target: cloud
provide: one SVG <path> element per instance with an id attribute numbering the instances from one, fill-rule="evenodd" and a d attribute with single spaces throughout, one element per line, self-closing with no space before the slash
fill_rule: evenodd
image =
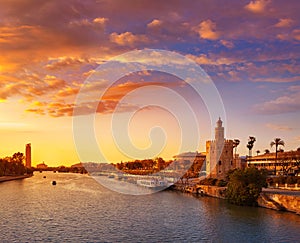
<path id="1" fill-rule="evenodd" d="M 229 49 L 232 49 L 234 47 L 234 43 L 232 41 L 224 40 L 220 40 L 220 42 L 221 44 Z"/>
<path id="2" fill-rule="evenodd" d="M 46 97 L 50 97 L 56 92 L 66 87 L 67 85 L 66 81 L 57 77 L 53 75 L 46 75 L 43 77 L 41 77 L 37 74 L 26 70 L 19 73 L 19 77 L 14 79 L 14 82 L 11 82 L 4 80 L 2 84 L 0 81 L 0 88 L 1 86 L 0 95 L 0 100 L 6 100 L 11 97 L 21 96 L 27 100 L 31 101 L 35 97 L 42 96 Z"/>
<path id="3" fill-rule="evenodd" d="M 288 126 L 275 124 L 271 123 L 268 123 L 267 122 L 266 127 L 272 129 L 272 130 L 281 131 L 288 131 L 292 130 L 292 128 Z"/>
<path id="4" fill-rule="evenodd" d="M 108 18 L 98 17 L 94 19 L 93 22 L 94 23 L 102 25 L 106 24 L 108 22 Z"/>
<path id="5" fill-rule="evenodd" d="M 203 53 L 198 56 L 197 56 L 190 54 L 189 54 L 185 56 L 193 60 L 199 64 L 208 65 L 232 65 L 230 64 L 245 62 L 241 59 L 236 58 L 234 57 L 212 57 L 214 58 L 208 57 L 205 53 L 204 55 Z"/>
<path id="6" fill-rule="evenodd" d="M 300 76 L 292 76 L 290 77 L 266 77 L 252 78 L 251 80 L 255 82 L 267 82 L 278 83 L 295 82 L 299 82 L 300 80 Z"/>
<path id="7" fill-rule="evenodd" d="M 91 62 L 87 59 L 73 57 L 67 56 L 62 56 L 64 57 L 53 58 L 49 58 L 49 61 L 50 63 L 46 65 L 46 68 L 50 70 L 62 69 L 63 68 L 76 67 L 80 66 L 83 64 L 87 64 Z"/>
<path id="8" fill-rule="evenodd" d="M 253 108 L 256 113 L 263 114 L 270 114 L 268 115 L 278 114 L 298 112 L 300 111 L 300 92 L 296 92 L 289 95 L 285 95 L 269 101 L 267 101 L 261 104 L 256 104 Z"/>
<path id="9" fill-rule="evenodd" d="M 79 92 L 79 88 L 76 88 L 68 86 L 68 87 L 65 88 L 58 91 L 57 96 L 60 97 L 66 97 L 70 96 L 75 95 Z"/>
<path id="10" fill-rule="evenodd" d="M 134 34 L 130 32 L 126 32 L 119 34 L 115 32 L 111 34 L 110 35 L 110 41 L 117 44 L 121 46 L 132 46 L 137 43 L 145 43 L 149 42 L 149 38 L 144 35 L 134 35 Z"/>
<path id="11" fill-rule="evenodd" d="M 149 28 L 156 28 L 161 26 L 162 25 L 162 21 L 157 19 L 152 20 L 149 24 L 147 24 L 148 29 Z"/>
<path id="12" fill-rule="evenodd" d="M 48 103 L 42 107 L 32 108 L 25 109 L 27 113 L 33 113 L 39 115 L 43 115 L 47 114 L 52 117 L 56 118 L 66 116 L 73 116 L 86 115 L 95 113 L 108 114 L 113 113 L 118 104 L 118 112 L 124 112 L 133 111 L 139 109 L 139 107 L 135 105 L 124 103 L 119 104 L 119 101 L 109 100 L 104 100 L 100 101 L 93 101 L 80 103 L 75 105 L 74 103 L 54 102 Z"/>
<path id="13" fill-rule="evenodd" d="M 288 90 L 294 92 L 299 92 L 300 94 L 300 85 L 293 85 L 289 87 L 288 86 Z"/>
<path id="14" fill-rule="evenodd" d="M 294 29 L 294 30 L 290 32 L 286 32 L 282 33 L 276 35 L 277 39 L 284 41 L 288 41 L 293 40 L 291 41 L 297 40 L 295 41 L 300 41 L 300 29 Z"/>
<path id="15" fill-rule="evenodd" d="M 264 12 L 264 11 L 266 7 L 271 1 L 269 0 L 252 0 L 254 1 L 250 1 L 245 7 L 245 9 L 254 13 L 260 13 Z"/>
<path id="16" fill-rule="evenodd" d="M 92 20 L 87 19 L 89 18 L 79 19 L 73 20 L 69 22 L 70 27 L 71 26 L 84 27 L 98 27 L 100 26 L 102 30 L 106 26 L 104 25 L 108 22 L 108 18 L 101 17 L 97 17 Z"/>
<path id="17" fill-rule="evenodd" d="M 193 29 L 199 34 L 200 38 L 211 40 L 215 40 L 219 38 L 220 36 L 220 32 L 218 31 L 216 31 L 216 23 L 209 19 L 204 21 L 203 21 L 198 25 L 199 26 Z"/>
<path id="18" fill-rule="evenodd" d="M 294 21 L 292 19 L 288 18 L 283 18 L 279 19 L 278 23 L 277 23 L 273 26 L 280 28 L 286 27 L 290 27 L 293 23 Z"/>
<path id="19" fill-rule="evenodd" d="M 295 40 L 300 41 L 300 29 L 295 29 L 294 31 L 293 29 L 292 35 Z"/>

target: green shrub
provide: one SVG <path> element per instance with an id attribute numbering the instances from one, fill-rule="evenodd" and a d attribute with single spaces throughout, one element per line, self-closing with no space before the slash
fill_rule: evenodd
<path id="1" fill-rule="evenodd" d="M 227 200 L 231 203 L 239 205 L 246 205 L 253 206 L 257 205 L 257 199 L 259 195 L 262 190 L 262 187 L 266 186 L 266 175 L 265 171 L 261 171 L 254 168 L 247 168 L 244 170 L 238 169 L 229 175 L 229 181 L 227 185 L 226 196 Z"/>
<path id="2" fill-rule="evenodd" d="M 215 186 L 218 180 L 215 178 L 206 178 L 200 181 L 200 185 L 204 185 Z"/>
<path id="3" fill-rule="evenodd" d="M 227 183 L 226 181 L 221 179 L 222 180 L 219 180 L 216 182 L 216 186 L 220 187 L 224 187 L 228 184 Z"/>

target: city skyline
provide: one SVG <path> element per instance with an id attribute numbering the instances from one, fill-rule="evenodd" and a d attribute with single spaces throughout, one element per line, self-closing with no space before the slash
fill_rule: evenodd
<path id="1" fill-rule="evenodd" d="M 73 1 L 63 2 L 57 1 L 38 3 L 34 1 L 1 1 L 0 48 L 1 52 L 0 63 L 0 110 L 2 115 L 0 121 L 0 134 L 3 139 L 0 143 L 0 158 L 24 150 L 24 144 L 32 143 L 32 162 L 33 166 L 43 161 L 50 166 L 71 165 L 80 162 L 73 142 L 72 114 L 76 97 L 85 80 L 94 73 L 96 68 L 116 56 L 133 50 L 160 49 L 178 53 L 197 62 L 210 77 L 216 86 L 224 104 L 226 115 L 223 119 L 226 132 L 225 138 L 239 139 L 238 154 L 243 155 L 249 154 L 246 145 L 249 136 L 255 136 L 257 140 L 252 150 L 270 149 L 270 142 L 278 136 L 286 142 L 284 150 L 294 150 L 300 147 L 300 70 L 299 66 L 300 54 L 299 50 L 300 32 L 299 1 L 290 1 L 290 5 L 281 1 L 269 0 L 244 1 L 233 1 L 223 6 L 214 1 L 185 2 L 175 1 L 171 6 L 167 3 L 156 3 L 144 1 L 131 2 L 130 7 L 124 2 L 91 1 L 81 2 Z M 147 87 L 149 96 L 155 97 L 158 85 L 170 89 L 187 98 L 199 121 L 200 143 L 199 151 L 205 151 L 205 142 L 212 139 L 215 121 L 210 121 L 208 112 L 201 98 L 197 97 L 189 87 L 176 77 L 155 72 L 145 72 L 129 75 L 119 80 L 106 93 L 96 112 L 96 135 L 99 143 L 107 154 L 110 161 L 118 162 L 127 158 L 115 149 L 113 137 L 108 133 L 111 124 L 110 120 L 119 102 L 128 94 L 132 98 L 138 96 L 134 92 Z M 158 107 L 140 109 L 133 118 L 129 127 L 133 144 L 142 149 L 149 147 L 151 143 L 149 133 L 154 126 L 162 126 L 170 141 L 158 155 L 168 159 L 177 153 L 180 142 L 180 125 L 171 113 Z M 136 106 L 128 102 L 126 106 L 122 106 L 115 116 L 121 120 Z M 95 82 L 89 93 L 93 98 L 93 91 L 105 89 L 106 82 Z M 91 115 L 88 105 L 82 107 L 86 116 Z M 155 98 L 162 103 L 168 103 L 165 96 Z M 145 153 L 145 158 L 152 157 L 153 153 Z M 97 157 L 89 156 L 90 161 L 97 161 Z M 183 108 L 178 108 L 179 112 L 185 113 Z M 157 133 L 151 134 L 156 138 Z"/>

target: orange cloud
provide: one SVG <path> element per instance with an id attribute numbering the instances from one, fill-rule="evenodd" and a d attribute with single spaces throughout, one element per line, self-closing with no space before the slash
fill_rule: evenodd
<path id="1" fill-rule="evenodd" d="M 220 40 L 220 43 L 224 46 L 230 49 L 232 49 L 234 47 L 234 43 L 232 41 L 224 40 Z"/>
<path id="2" fill-rule="evenodd" d="M 58 91 L 57 96 L 60 97 L 65 97 L 75 95 L 79 92 L 79 88 L 74 88 L 69 86 L 63 89 Z"/>
<path id="3" fill-rule="evenodd" d="M 284 27 L 290 27 L 293 23 L 294 21 L 292 19 L 288 18 L 283 18 L 279 19 L 278 23 L 277 23 L 273 26 L 281 28 Z"/>
<path id="4" fill-rule="evenodd" d="M 106 24 L 108 22 L 108 18 L 98 17 L 99 18 L 95 18 L 93 21 L 93 23 L 99 24 L 102 25 Z"/>
<path id="5" fill-rule="evenodd" d="M 218 31 L 216 31 L 216 23 L 208 19 L 209 20 L 202 21 L 199 25 L 199 26 L 193 29 L 199 34 L 200 38 L 211 40 L 215 40 L 219 38 L 220 36 L 220 32 Z"/>
<path id="6" fill-rule="evenodd" d="M 209 58 L 206 54 L 200 54 L 199 56 L 191 55 L 193 54 L 189 54 L 185 56 L 195 61 L 196 63 L 206 65 L 230 65 L 236 63 L 244 62 L 244 60 L 238 58 L 222 57 Z"/>
<path id="7" fill-rule="evenodd" d="M 126 32 L 124 33 L 118 34 L 115 32 L 111 34 L 110 35 L 110 41 L 119 45 L 124 46 L 126 45 L 131 46 L 137 43 L 145 43 L 149 42 L 149 38 L 144 35 L 134 35 L 134 34 L 130 32 Z"/>
<path id="8" fill-rule="evenodd" d="M 90 21 L 90 20 L 86 18 L 77 20 L 73 20 L 69 22 L 69 25 L 73 26 L 84 27 L 95 27 L 99 26 L 103 29 L 105 24 L 107 23 L 108 19 L 109 18 L 98 17 Z"/>
<path id="9" fill-rule="evenodd" d="M 85 59 L 81 58 L 71 57 L 63 56 L 65 57 L 53 58 L 49 58 L 50 63 L 46 65 L 46 68 L 50 70 L 63 69 L 61 68 L 72 67 L 77 67 L 83 64 L 87 64 L 91 62 L 86 58 Z"/>
<path id="10" fill-rule="evenodd" d="M 245 9 L 254 13 L 260 13 L 264 12 L 264 11 L 266 7 L 271 1 L 269 0 L 253 0 L 255 1 L 250 1 L 250 3 L 248 3 L 245 7 Z"/>
<path id="11" fill-rule="evenodd" d="M 157 19 L 152 20 L 149 24 L 147 24 L 148 29 L 149 28 L 156 28 L 161 26 L 162 25 L 162 21 Z"/>

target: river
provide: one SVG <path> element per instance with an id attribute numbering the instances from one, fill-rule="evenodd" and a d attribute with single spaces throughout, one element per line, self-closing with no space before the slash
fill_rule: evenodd
<path id="1" fill-rule="evenodd" d="M 197 198 L 188 194 L 171 191 L 167 191 L 141 196 L 125 195 L 110 191 L 99 184 L 93 179 L 87 175 L 75 174 L 64 174 L 49 172 L 37 173 L 32 177 L 27 179 L 0 183 L 0 242 L 244 242 L 300 242 L 300 216 L 292 213 L 275 211 L 262 208 L 242 207 L 231 205 L 223 200 L 207 197 Z M 54 180 L 58 183 L 55 187 L 50 183 Z"/>

